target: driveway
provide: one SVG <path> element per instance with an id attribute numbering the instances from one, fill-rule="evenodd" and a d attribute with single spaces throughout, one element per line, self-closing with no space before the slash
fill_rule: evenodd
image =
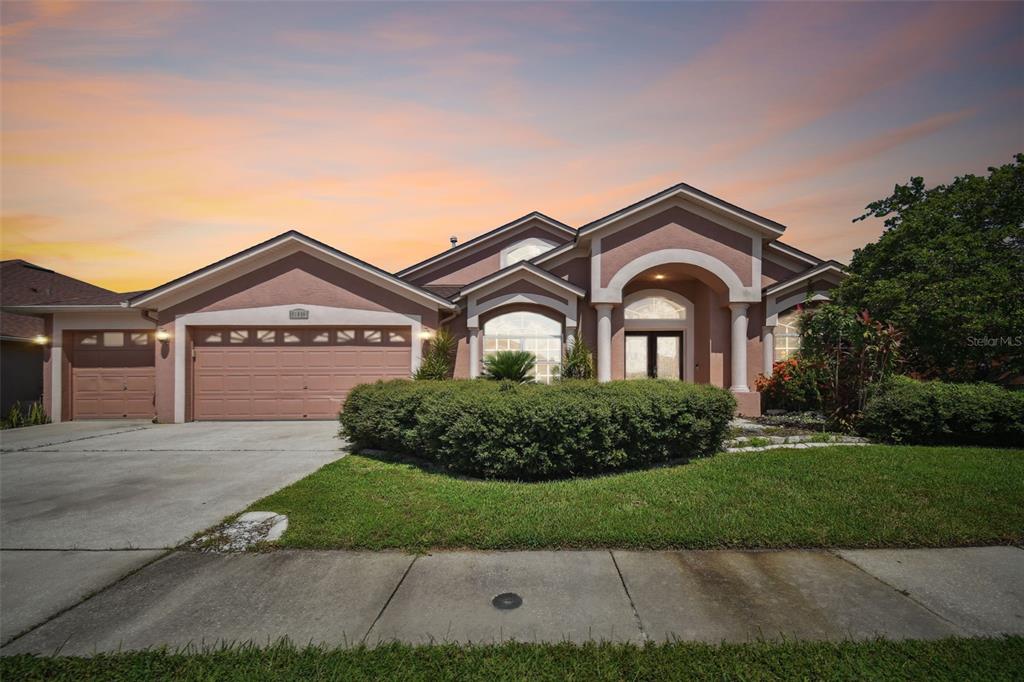
<path id="1" fill-rule="evenodd" d="M 254 501 L 301 478 L 342 455 L 336 422 L 263 422 L 156 425 L 146 422 L 72 422 L 5 431 L 0 434 L 0 545 L 0 641 L 5 641 L 80 601 L 84 597 L 151 562 L 200 531 L 241 510 Z"/>

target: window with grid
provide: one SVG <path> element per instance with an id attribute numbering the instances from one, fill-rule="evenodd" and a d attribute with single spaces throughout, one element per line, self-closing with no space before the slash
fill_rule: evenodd
<path id="1" fill-rule="evenodd" d="M 795 354 L 800 347 L 799 319 L 800 312 L 795 308 L 785 313 L 779 315 L 774 334 L 774 362 L 784 361 Z"/>
<path id="2" fill-rule="evenodd" d="M 485 357 L 500 351 L 519 350 L 531 352 L 535 357 L 534 376 L 539 383 L 549 383 L 558 376 L 562 350 L 562 327 L 559 322 L 540 314 L 522 311 L 504 314 L 493 318 L 484 324 L 483 335 L 483 353 Z"/>

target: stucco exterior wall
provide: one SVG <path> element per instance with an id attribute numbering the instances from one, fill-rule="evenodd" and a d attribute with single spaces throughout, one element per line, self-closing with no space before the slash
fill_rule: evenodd
<path id="1" fill-rule="evenodd" d="M 437 310 L 407 298 L 305 253 L 295 253 L 209 290 L 157 313 L 160 328 L 172 335 L 169 341 L 156 344 L 156 409 L 159 422 L 174 421 L 175 391 L 175 354 L 181 350 L 190 358 L 192 340 L 189 332 L 183 340 L 175 337 L 175 321 L 179 316 L 192 313 L 291 305 L 317 305 L 351 309 L 400 313 L 419 316 L 425 330 L 436 329 L 438 321 Z M 186 419 L 191 419 L 191 371 L 186 368 Z M 287 326 L 290 322 L 285 316 L 274 326 Z M 413 338 L 413 343 L 425 344 L 423 340 Z"/>
<path id="2" fill-rule="evenodd" d="M 419 285 L 467 285 L 500 269 L 500 252 L 507 247 L 529 238 L 538 238 L 547 240 L 559 245 L 567 241 L 565 234 L 553 231 L 540 222 L 525 226 L 521 229 L 492 240 L 478 247 L 470 247 L 465 254 L 456 255 L 404 278 L 411 283 Z"/>
<path id="3" fill-rule="evenodd" d="M 601 286 L 607 286 L 612 278 L 621 268 L 637 258 L 652 252 L 667 249 L 688 249 L 712 256 L 721 261 L 733 271 L 744 286 L 751 286 L 751 267 L 753 255 L 753 242 L 751 238 L 678 207 L 672 207 L 601 238 Z"/>
<path id="4" fill-rule="evenodd" d="M 514 294 L 535 294 L 552 298 L 564 302 L 568 300 L 566 296 L 552 292 L 548 289 L 536 283 L 523 279 L 521 279 L 479 297 L 476 301 L 481 304 L 491 301 L 505 295 Z"/>

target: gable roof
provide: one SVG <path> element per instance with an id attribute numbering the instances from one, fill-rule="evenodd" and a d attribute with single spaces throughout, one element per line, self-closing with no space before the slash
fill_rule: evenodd
<path id="1" fill-rule="evenodd" d="M 512 279 L 514 275 L 529 273 L 538 277 L 551 287 L 576 296 L 584 296 L 587 292 L 582 288 L 558 277 L 547 271 L 527 261 L 520 261 L 462 287 L 453 300 L 459 300 L 470 293 L 506 279 Z"/>
<path id="2" fill-rule="evenodd" d="M 531 221 L 538 220 L 562 234 L 571 241 L 576 235 L 576 230 L 565 224 L 537 211 L 534 211 L 523 216 L 475 237 L 465 242 L 417 263 L 397 272 L 395 276 L 406 277 L 414 273 L 447 260 L 453 256 L 464 254 L 470 249 L 481 245 L 492 239 L 513 231 L 524 226 Z"/>
<path id="3" fill-rule="evenodd" d="M 846 276 L 846 271 L 844 266 L 836 260 L 829 260 L 822 262 L 818 265 L 802 272 L 798 273 L 787 279 L 776 283 L 764 288 L 764 295 L 772 295 L 792 288 L 804 281 L 819 275 L 829 274 L 837 279 L 841 279 Z"/>
<path id="4" fill-rule="evenodd" d="M 781 224 L 730 203 L 685 183 L 679 183 L 675 185 L 587 224 L 578 229 L 578 238 L 591 234 L 604 226 L 670 197 L 680 196 L 729 216 L 768 235 L 775 236 L 781 235 L 786 228 Z"/>
<path id="5" fill-rule="evenodd" d="M 823 260 L 809 253 L 775 239 L 767 244 L 768 248 L 774 250 L 798 260 L 814 265 L 821 264 Z"/>
<path id="6" fill-rule="evenodd" d="M 456 308 L 451 302 L 436 294 L 401 279 L 388 272 L 301 233 L 295 230 L 290 230 L 279 235 L 204 267 L 131 298 L 128 303 L 132 307 L 138 307 L 157 300 L 190 285 L 196 284 L 218 273 L 280 247 L 293 246 L 311 249 L 326 260 L 352 268 L 367 276 L 367 279 L 376 280 L 387 288 L 406 296 L 428 301 L 439 307 L 451 310 Z"/>

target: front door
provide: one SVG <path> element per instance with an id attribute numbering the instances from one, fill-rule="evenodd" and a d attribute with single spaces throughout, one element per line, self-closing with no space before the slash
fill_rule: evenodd
<path id="1" fill-rule="evenodd" d="M 626 332 L 625 341 L 625 375 L 626 379 L 641 378 L 683 379 L 683 334 L 679 332 Z"/>

